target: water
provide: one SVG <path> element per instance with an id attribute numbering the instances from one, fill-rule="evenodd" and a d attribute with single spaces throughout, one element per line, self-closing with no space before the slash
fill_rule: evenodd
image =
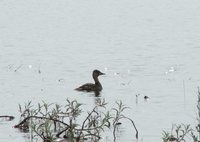
<path id="1" fill-rule="evenodd" d="M 126 115 L 134 120 L 139 132 L 139 141 L 148 142 L 161 141 L 161 136 L 162 130 L 170 130 L 172 124 L 177 123 L 196 124 L 196 112 L 197 88 L 200 83 L 199 65 L 200 61 L 199 55 L 200 51 L 200 19 L 199 1 L 173 0 L 164 1 L 156 0 L 130 0 L 120 1 L 112 0 L 108 1 L 104 0 L 71 1 L 73 0 L 49 1 L 45 0 L 41 1 L 11 1 L 0 0 L 0 7 L 0 95 L 0 115 L 11 115 L 18 116 L 18 105 L 31 100 L 35 103 L 43 101 L 54 102 L 63 104 L 66 98 L 75 99 L 86 104 L 89 111 L 95 104 L 95 97 L 91 94 L 77 92 L 72 90 L 81 84 L 88 82 L 92 82 L 91 73 L 93 69 L 98 69 L 106 73 L 106 76 L 99 77 L 104 89 L 101 94 L 101 99 L 105 99 L 112 106 L 115 101 L 122 100 L 125 105 L 132 109 L 126 111 Z M 12 128 L 20 120 L 16 119 L 11 122 L 0 122 L 0 141 L 13 141 L 18 142 L 27 141 L 23 134 Z M 124 122 L 119 129 L 118 136 L 119 141 L 134 141 L 134 130 L 130 127 L 130 123 Z M 102 141 L 113 141 L 112 135 L 107 134 Z M 151 98 L 146 101 L 142 98 L 146 95 Z M 136 104 L 136 94 L 140 95 Z"/>

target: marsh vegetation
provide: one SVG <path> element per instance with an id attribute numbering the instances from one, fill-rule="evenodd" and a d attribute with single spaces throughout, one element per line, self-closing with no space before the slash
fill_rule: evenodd
<path id="1" fill-rule="evenodd" d="M 85 112 L 81 108 L 83 104 L 78 103 L 76 100 L 71 100 L 73 101 L 67 99 L 65 105 L 63 105 L 52 103 L 49 104 L 45 102 L 39 103 L 35 106 L 32 105 L 31 101 L 23 105 L 19 105 L 19 110 L 21 118 L 20 123 L 14 126 L 14 127 L 19 129 L 23 131 L 29 132 L 31 135 L 31 139 L 35 141 L 43 140 L 45 142 L 52 142 L 58 140 L 67 140 L 71 142 L 92 141 L 97 142 L 101 137 L 103 132 L 107 129 L 111 129 L 113 132 L 113 136 L 114 142 L 116 139 L 116 127 L 119 125 L 123 125 L 119 120 L 124 119 L 131 123 L 135 130 L 134 134 L 136 139 L 138 139 L 138 131 L 134 122 L 130 117 L 124 116 L 123 111 L 129 108 L 124 105 L 121 101 L 117 102 L 114 107 L 107 111 L 106 108 L 107 103 L 103 100 L 99 102 L 96 106 L 89 111 Z"/>

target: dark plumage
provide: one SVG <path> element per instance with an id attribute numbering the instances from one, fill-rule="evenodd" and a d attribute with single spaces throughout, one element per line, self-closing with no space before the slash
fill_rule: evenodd
<path id="1" fill-rule="evenodd" d="M 98 70 L 94 70 L 92 76 L 94 80 L 95 83 L 94 84 L 92 83 L 87 83 L 75 89 L 75 90 L 80 91 L 85 91 L 89 92 L 93 91 L 97 92 L 95 91 L 101 91 L 103 89 L 101 83 L 99 81 L 98 76 L 100 75 L 104 75 L 104 73 L 103 73 Z"/>

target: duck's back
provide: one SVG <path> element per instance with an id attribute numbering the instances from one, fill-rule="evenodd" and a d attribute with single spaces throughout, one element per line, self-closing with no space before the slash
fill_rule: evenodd
<path id="1" fill-rule="evenodd" d="M 95 84 L 91 83 L 87 83 L 83 85 L 82 85 L 74 90 L 81 91 L 85 91 L 90 92 L 91 91 L 95 91 L 95 87 L 96 89 Z"/>
<path id="2" fill-rule="evenodd" d="M 92 83 L 87 83 L 75 89 L 75 90 L 80 91 L 88 91 L 86 92 L 95 91 L 101 91 L 102 90 L 102 86 L 101 86 L 100 82 L 98 82 L 94 84 Z"/>

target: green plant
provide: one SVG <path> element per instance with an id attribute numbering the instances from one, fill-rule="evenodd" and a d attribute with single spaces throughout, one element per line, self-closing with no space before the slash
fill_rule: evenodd
<path id="1" fill-rule="evenodd" d="M 194 141 L 192 142 L 200 142 L 200 90 L 198 86 L 198 99 L 197 103 L 198 117 L 198 122 L 197 126 L 193 129 L 190 125 L 180 124 L 182 125 L 173 125 L 172 128 L 171 133 L 167 132 L 168 131 L 163 131 L 162 137 L 163 141 L 164 142 L 186 142 L 188 138 L 189 139 Z"/>
<path id="2" fill-rule="evenodd" d="M 129 118 L 124 116 L 122 113 L 127 107 L 124 106 L 121 101 L 117 103 L 117 108 L 113 108 L 109 111 L 99 111 L 105 109 L 107 104 L 105 100 L 101 100 L 92 110 L 87 112 L 88 113 L 83 112 L 81 108 L 82 104 L 79 103 L 75 100 L 71 101 L 67 99 L 65 104 L 67 105 L 63 106 L 56 104 L 48 104 L 44 102 L 38 104 L 36 108 L 29 102 L 23 106 L 19 105 L 21 116 L 21 120 L 19 124 L 15 125 L 15 128 L 17 128 L 31 132 L 33 139 L 37 140 L 41 139 L 45 142 L 53 142 L 57 138 L 62 138 L 66 139 L 71 142 L 78 142 L 86 140 L 94 141 L 98 141 L 101 137 L 101 133 L 107 128 L 111 130 L 110 123 L 113 122 L 114 130 L 113 129 L 114 138 L 115 140 L 115 129 L 118 124 L 120 119 L 124 118 L 131 121 L 137 133 L 136 138 L 138 138 L 138 132 L 133 121 Z"/>
<path id="3" fill-rule="evenodd" d="M 182 124 L 180 125 L 173 125 L 172 128 L 171 133 L 164 131 L 163 132 L 163 138 L 162 136 L 163 142 L 181 142 L 186 141 L 186 137 L 192 135 L 190 134 L 194 131 L 193 130 L 190 125 L 186 125 Z"/>
<path id="4" fill-rule="evenodd" d="M 120 102 L 116 102 L 117 106 L 118 107 L 114 108 L 111 109 L 115 111 L 115 116 L 113 118 L 113 123 L 114 131 L 113 129 L 114 142 L 116 139 L 116 134 L 115 136 L 116 130 L 117 125 L 121 124 L 120 121 L 122 119 L 126 119 L 130 121 L 135 129 L 136 133 L 135 136 L 138 140 L 138 131 L 132 119 L 129 118 L 123 115 L 123 111 L 129 107 L 126 107 L 125 104 L 124 106 L 121 100 Z"/>

